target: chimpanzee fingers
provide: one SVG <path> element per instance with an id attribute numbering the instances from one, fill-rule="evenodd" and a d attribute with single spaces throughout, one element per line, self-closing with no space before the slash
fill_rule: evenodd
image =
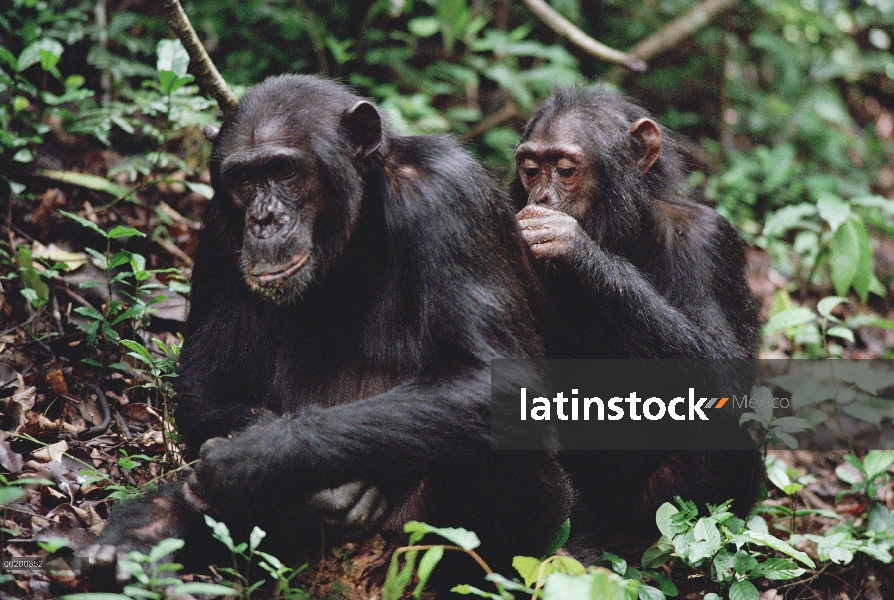
<path id="1" fill-rule="evenodd" d="M 540 217 L 548 217 L 557 213 L 557 211 L 538 205 L 530 204 L 532 205 L 527 205 L 520 210 L 516 215 L 518 220 L 535 218 Z"/>
<path id="2" fill-rule="evenodd" d="M 128 557 L 128 551 L 116 545 L 110 544 L 93 544 L 86 549 L 84 554 L 87 559 L 92 580 L 102 580 L 97 576 L 97 572 L 109 573 L 101 577 L 107 579 L 114 570 L 114 580 L 119 584 L 124 584 L 131 580 L 132 574 L 123 566 Z"/>
<path id="3" fill-rule="evenodd" d="M 320 491 L 314 494 L 310 500 L 310 507 L 320 514 L 328 523 L 342 529 L 365 529 L 376 525 L 384 517 L 387 506 L 386 499 L 377 487 L 368 485 L 361 481 L 355 481 L 339 487 Z"/>
<path id="4" fill-rule="evenodd" d="M 364 482 L 360 481 L 354 481 L 336 488 L 325 489 L 312 495 L 310 501 L 310 507 L 325 515 L 346 512 L 354 505 L 364 492 L 365 488 Z"/>
<path id="5" fill-rule="evenodd" d="M 553 229 L 533 229 L 535 230 L 522 229 L 522 235 L 529 245 L 542 244 L 556 239 L 558 233 Z"/>
<path id="6" fill-rule="evenodd" d="M 535 230 L 546 229 L 552 226 L 553 222 L 551 218 L 527 218 L 518 221 L 520 227 L 523 231 L 528 230 Z"/>

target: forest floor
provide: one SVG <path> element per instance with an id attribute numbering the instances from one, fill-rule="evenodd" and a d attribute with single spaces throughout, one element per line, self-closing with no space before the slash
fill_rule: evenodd
<path id="1" fill-rule="evenodd" d="M 112 203 L 105 193 L 45 177 L 34 177 L 27 187 L 36 200 L 25 202 L 14 196 L 1 203 L 11 251 L 4 262 L 0 311 L 0 462 L 6 480 L 41 480 L 30 486 L 7 486 L 0 532 L 3 557 L 45 556 L 48 550 L 73 549 L 75 554 L 102 530 L 117 499 L 181 474 L 184 468 L 169 431 L 164 430 L 166 407 L 154 386 L 170 384 L 163 362 L 155 374 L 146 362 L 125 354 L 117 339 L 131 339 L 156 352 L 153 338 L 168 346 L 180 339 L 187 308 L 186 293 L 172 269 L 177 268 L 188 279 L 200 216 L 208 199 L 177 182 L 142 187 L 131 201 Z M 894 568 L 861 554 L 848 566 L 830 566 L 793 582 L 763 582 L 761 598 L 824 598 L 881 600 L 894 598 Z M 369 597 L 383 579 L 392 545 L 376 539 L 363 544 L 327 550 L 326 559 L 300 577 L 319 597 Z M 131 315 L 96 331 L 96 340 L 91 344 L 90 324 L 114 302 L 122 313 L 134 305 L 127 282 L 110 282 L 100 260 L 85 253 L 84 247 L 107 248 L 101 235 L 61 214 L 61 210 L 73 212 L 108 231 L 115 226 L 131 227 L 150 235 L 117 238 L 110 244 L 107 258 L 123 248 L 146 259 L 138 266 L 148 277 L 136 297 L 144 302 L 162 292 L 166 298 L 154 305 L 151 316 Z M 852 522 L 865 512 L 867 499 L 843 495 L 849 486 L 835 475 L 843 453 L 779 452 L 778 456 L 812 480 L 793 500 L 800 507 L 830 510 Z M 90 589 L 83 575 L 67 573 L 53 575 L 40 571 L 16 571 L 0 588 L 0 593 L 18 597 L 43 598 Z M 56 167 L 104 176 L 117 157 L 100 148 L 58 148 L 67 158 Z M 766 307 L 785 280 L 771 269 L 765 252 L 750 251 L 752 288 Z M 894 332 L 867 328 L 860 331 L 861 342 L 846 355 L 869 359 L 894 344 Z M 700 598 L 706 586 L 696 573 L 678 567 L 668 571 L 680 589 L 680 598 Z M 812 515 L 797 518 L 793 528 L 800 533 L 821 533 L 836 524 L 837 519 Z M 762 506 L 790 505 L 791 500 L 768 482 L 769 495 Z M 21 293 L 23 282 L 45 300 L 40 308 L 30 307 Z M 894 509 L 894 482 L 880 488 L 877 498 Z M 65 262 L 69 269 L 47 273 L 41 264 Z M 22 249 L 30 249 L 32 269 L 25 269 Z M 767 518 L 771 525 L 789 528 L 791 523 Z"/>

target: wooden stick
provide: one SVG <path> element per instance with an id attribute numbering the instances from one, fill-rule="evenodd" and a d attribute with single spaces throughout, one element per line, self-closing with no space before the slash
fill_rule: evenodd
<path id="1" fill-rule="evenodd" d="M 200 87 L 208 94 L 215 99 L 224 113 L 232 112 L 238 104 L 238 100 L 221 75 L 211 60 L 195 31 L 179 0 L 162 0 L 161 5 L 169 24 L 183 44 L 191 59 Z"/>
<path id="2" fill-rule="evenodd" d="M 552 8 L 543 0 L 521 0 L 525 5 L 552 30 L 594 56 L 605 61 L 620 64 L 634 71 L 644 71 L 647 67 L 646 63 L 641 59 L 609 47 L 592 38 Z"/>

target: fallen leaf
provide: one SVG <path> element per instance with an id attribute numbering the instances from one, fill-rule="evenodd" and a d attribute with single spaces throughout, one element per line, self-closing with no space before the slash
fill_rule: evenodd
<path id="1" fill-rule="evenodd" d="M 62 263 L 66 266 L 68 271 L 73 271 L 83 266 L 89 258 L 87 254 L 82 252 L 71 252 L 54 244 L 44 246 L 38 242 L 33 243 L 32 255 L 47 261 L 51 264 Z"/>
<path id="2" fill-rule="evenodd" d="M 60 368 L 54 368 L 47 374 L 45 379 L 47 383 L 49 383 L 52 390 L 55 394 L 62 395 L 68 395 L 69 392 L 65 378 Z"/>
<path id="3" fill-rule="evenodd" d="M 38 449 L 32 453 L 32 457 L 43 462 L 62 462 L 62 457 L 69 448 L 67 442 L 63 440 L 54 444 Z"/>
<path id="4" fill-rule="evenodd" d="M 5 469 L 11 473 L 20 473 L 24 462 L 22 455 L 14 452 L 11 448 L 5 432 L 0 432 L 0 465 Z"/>

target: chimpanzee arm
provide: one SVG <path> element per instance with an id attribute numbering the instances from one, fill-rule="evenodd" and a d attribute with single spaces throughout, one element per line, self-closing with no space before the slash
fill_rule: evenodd
<path id="1" fill-rule="evenodd" d="M 602 319 L 623 333 L 625 346 L 632 356 L 644 358 L 728 358 L 734 356 L 737 348 L 728 324 L 713 295 L 712 283 L 713 269 L 689 269 L 690 280 L 680 284 L 688 286 L 688 293 L 680 294 L 690 306 L 686 313 L 663 296 L 641 271 L 625 258 L 603 250 L 586 232 L 575 218 L 562 212 L 539 206 L 527 206 L 518 215 L 521 230 L 535 257 L 555 260 L 581 284 L 591 299 L 591 313 L 593 317 Z M 701 255 L 690 259 L 696 262 L 713 261 L 713 256 Z"/>
<path id="2" fill-rule="evenodd" d="M 722 357 L 718 352 L 718 343 L 725 335 L 725 323 L 721 322 L 720 329 L 709 332 L 663 297 L 635 266 L 624 258 L 602 250 L 589 237 L 581 236 L 575 243 L 574 249 L 565 267 L 573 270 L 584 286 L 592 295 L 595 313 L 607 315 L 625 335 L 625 343 L 634 356 L 658 358 L 695 358 Z M 713 299 L 708 296 L 700 301 L 704 311 L 712 311 Z M 694 293 L 710 293 L 704 289 Z M 695 288 L 699 287 L 696 282 L 692 282 Z"/>

